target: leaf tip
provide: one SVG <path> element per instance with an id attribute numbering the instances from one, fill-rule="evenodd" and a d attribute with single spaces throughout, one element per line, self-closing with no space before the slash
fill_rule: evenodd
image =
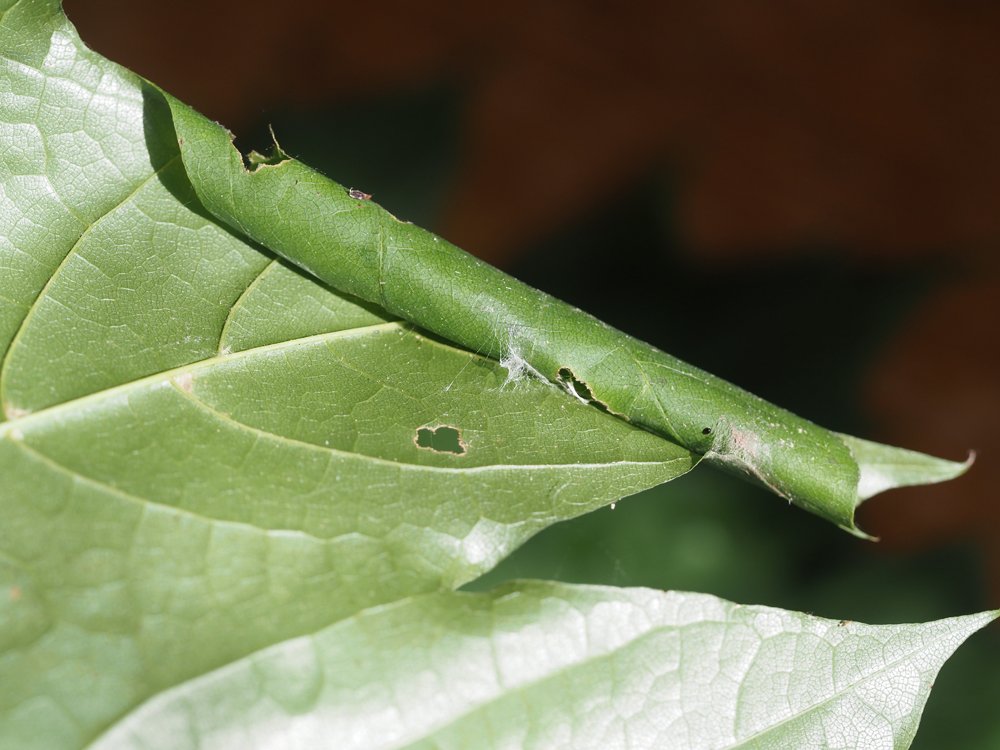
<path id="1" fill-rule="evenodd" d="M 871 535 L 861 529 L 852 523 L 851 525 L 840 525 L 840 528 L 846 531 L 856 538 L 866 541 L 875 542 L 881 541 L 881 538 L 876 536 Z"/>
<path id="2" fill-rule="evenodd" d="M 972 466 L 976 457 L 975 451 L 970 451 L 965 461 L 952 461 L 905 449 L 881 444 L 846 435 L 839 435 L 850 451 L 858 467 L 857 501 L 858 505 L 871 497 L 884 491 L 900 487 L 939 483 L 961 476 Z"/>

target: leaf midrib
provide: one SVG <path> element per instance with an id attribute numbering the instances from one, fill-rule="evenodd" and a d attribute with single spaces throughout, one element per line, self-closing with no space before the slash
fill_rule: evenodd
<path id="1" fill-rule="evenodd" d="M 368 461 L 395 467 L 435 473 L 473 473 L 506 470 L 524 471 L 574 468 L 587 469 L 615 466 L 658 466 L 688 459 L 684 457 L 643 461 L 621 460 L 585 463 L 504 464 L 500 463 L 472 466 L 439 466 L 413 463 L 319 445 L 254 427 L 222 413 L 178 386 L 176 380 L 185 374 L 193 376 L 200 371 L 264 353 L 337 340 L 392 331 L 417 333 L 413 325 L 404 321 L 393 321 L 298 338 L 211 357 L 82 396 L 0 424 L 0 439 L 7 438 L 19 443 L 24 439 L 25 430 L 36 424 L 59 419 L 68 412 L 84 408 L 88 405 L 154 384 L 168 385 L 215 418 L 244 431 L 250 431 L 273 440 L 324 453 L 363 458 Z M 473 359 L 492 361 L 474 353 L 447 346 Z M 80 474 L 80 479 L 89 480 L 93 478 Z M 435 344 L 446 346 L 429 338 Z"/>
<path id="2" fill-rule="evenodd" d="M 7 437 L 12 433 L 30 428 L 32 424 L 57 418 L 65 413 L 114 396 L 161 381 L 170 381 L 175 378 L 224 364 L 254 355 L 343 338 L 366 335 L 394 329 L 405 330 L 413 327 L 402 320 L 316 334 L 223 354 L 217 354 L 170 369 L 152 373 L 136 379 L 52 405 L 31 413 L 0 423 L 0 438 Z"/>

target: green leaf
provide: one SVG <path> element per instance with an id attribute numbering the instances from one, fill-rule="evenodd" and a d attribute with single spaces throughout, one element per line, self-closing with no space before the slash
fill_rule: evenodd
<path id="1" fill-rule="evenodd" d="M 132 714 L 94 745 L 95 750 L 118 748 L 333 747 L 343 750 L 554 748 L 613 750 L 617 748 L 896 748 L 909 746 L 939 667 L 967 637 L 1000 614 L 993 612 L 919 625 L 870 626 L 759 607 L 740 606 L 707 595 L 518 582 L 486 594 L 430 594 L 373 609 L 310 636 L 282 643 L 164 694 Z"/>
<path id="2" fill-rule="evenodd" d="M 675 477 L 694 465 L 691 453 L 535 380 L 512 383 L 501 364 L 428 336 L 381 311 L 316 283 L 207 216 L 187 181 L 162 98 L 139 79 L 84 49 L 52 3 L 22 1 L 0 18 L 0 140 L 3 144 L 0 202 L 0 392 L 5 420 L 0 427 L 0 737 L 4 746 L 78 747 L 126 710 L 159 691 L 272 643 L 313 630 L 375 604 L 463 583 L 479 575 L 538 530 Z M 452 435 L 455 451 L 424 438 Z"/>
<path id="3" fill-rule="evenodd" d="M 286 155 L 277 144 L 266 166 L 253 157 L 248 168 L 225 129 L 168 96 L 186 171 L 204 207 L 225 224 L 260 243 L 338 289 L 374 303 L 445 338 L 522 371 L 563 386 L 571 395 L 642 427 L 768 487 L 772 491 L 862 537 L 854 522 L 854 511 L 877 483 L 878 491 L 904 485 L 942 481 L 964 473 L 967 465 L 848 437 L 824 429 L 610 327 L 583 312 L 527 286 L 426 231 L 393 216 L 363 195 L 342 187 Z"/>
<path id="4" fill-rule="evenodd" d="M 449 630 L 485 632 L 477 609 L 505 599 L 446 593 L 484 572 L 536 531 L 685 473 L 702 456 L 747 472 L 785 496 L 852 530 L 861 463 L 899 464 L 897 449 L 852 442 L 800 420 L 519 284 L 276 152 L 244 164 L 223 131 L 135 76 L 86 49 L 54 0 L 0 0 L 0 709 L 0 745 L 21 748 L 81 748 L 153 696 L 166 706 L 176 691 L 198 691 L 206 680 L 283 648 L 363 623 L 369 649 L 400 648 L 400 668 L 425 657 L 380 632 L 379 612 L 397 612 L 421 639 Z M 893 469 L 889 483 L 945 479 L 961 466 L 907 452 L 907 468 Z M 342 676 L 391 710 L 379 685 L 393 673 L 382 660 L 353 664 Z M 637 611 L 614 603 L 634 595 L 601 591 L 608 632 L 632 627 Z M 280 705 L 307 706 L 311 665 L 303 663 L 303 680 L 281 681 Z M 539 721 L 554 728 L 576 702 L 554 700 Z M 548 625 L 528 586 L 520 622 Z M 234 688 L 232 711 L 217 718 L 250 728 Z M 539 662 L 563 657 L 559 637 Z M 553 590 L 552 601 L 576 602 L 576 593 Z M 640 711 L 629 732 L 655 719 Z M 166 734 L 155 740 L 178 745 L 184 737 Z M 380 713 L 363 731 L 382 731 Z M 130 718 L 123 733 L 147 724 Z M 345 639 L 352 660 L 363 651 Z M 455 670 L 466 656 L 456 643 Z"/>

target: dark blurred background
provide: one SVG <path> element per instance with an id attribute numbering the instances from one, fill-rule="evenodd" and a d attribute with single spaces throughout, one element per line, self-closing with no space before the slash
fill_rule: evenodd
<path id="1" fill-rule="evenodd" d="M 979 459 L 967 477 L 946 485 L 888 493 L 861 509 L 860 524 L 883 541 L 863 543 L 733 478 L 704 470 L 606 510 L 543 532 L 479 585 L 519 576 L 705 591 L 732 599 L 872 622 L 923 621 L 1000 605 L 1000 335 L 1000 100 L 994 80 L 1000 68 L 1000 4 L 981 1 L 690 3 L 513 2 L 476 4 L 445 0 L 332 3 L 206 0 L 165 3 L 65 0 L 66 10 L 90 46 L 158 83 L 238 133 L 241 147 L 265 149 L 269 123 L 286 150 L 346 185 L 362 188 L 394 213 L 434 229 L 472 252 L 632 333 L 831 428 L 960 460 L 973 448 Z M 1000 748 L 1000 629 L 993 627 L 961 649 L 939 678 L 914 748 Z"/>

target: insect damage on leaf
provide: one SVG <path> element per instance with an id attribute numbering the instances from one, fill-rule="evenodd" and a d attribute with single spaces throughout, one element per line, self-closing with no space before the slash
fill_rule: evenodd
<path id="1" fill-rule="evenodd" d="M 285 152 L 279 144 L 272 128 L 269 127 L 272 143 L 265 154 L 256 150 L 252 150 L 246 153 L 240 152 L 243 158 L 244 168 L 249 172 L 255 172 L 258 168 L 265 167 L 274 167 L 286 162 L 290 159 L 289 155 Z"/>
<path id="2" fill-rule="evenodd" d="M 720 419 L 715 428 L 707 427 L 700 430 L 703 435 L 712 435 L 711 447 L 705 454 L 706 458 L 712 459 L 741 473 L 771 490 L 775 494 L 792 502 L 791 498 L 769 479 L 762 467 L 767 466 L 770 460 L 770 449 L 768 445 L 755 430 L 750 427 L 731 423 L 728 419 Z"/>
<path id="3" fill-rule="evenodd" d="M 184 393 L 191 394 L 193 387 L 193 375 L 189 372 L 185 372 L 175 376 L 172 380 L 173 384 Z"/>
<path id="4" fill-rule="evenodd" d="M 605 403 L 595 397 L 589 385 L 585 382 L 579 379 L 569 367 L 563 367 L 558 370 L 557 375 L 558 382 L 569 394 L 573 396 L 582 403 L 592 405 L 605 412 L 612 413 Z"/>
<path id="5" fill-rule="evenodd" d="M 590 403 L 593 399 L 592 393 L 588 385 L 584 382 L 578 379 L 570 368 L 564 367 L 558 370 L 557 376 L 560 383 L 568 393 L 584 403 Z"/>
<path id="6" fill-rule="evenodd" d="M 522 322 L 508 320 L 506 315 L 495 303 L 485 302 L 482 306 L 483 315 L 494 322 L 495 334 L 475 351 L 478 355 L 494 349 L 496 360 L 506 372 L 506 376 L 500 387 L 501 391 L 510 386 L 516 386 L 530 378 L 548 384 L 552 383 L 540 371 L 529 362 L 528 350 L 537 331 Z M 435 243 L 439 239 L 434 237 Z"/>
<path id="7" fill-rule="evenodd" d="M 527 361 L 516 347 L 509 346 L 507 350 L 500 358 L 499 363 L 507 372 L 506 378 L 502 384 L 501 389 L 511 385 L 516 385 L 530 376 L 545 382 L 545 378 L 531 365 Z"/>
<path id="8" fill-rule="evenodd" d="M 413 441 L 419 448 L 431 450 L 440 453 L 451 453 L 457 455 L 462 455 L 466 453 L 468 448 L 467 444 L 463 441 L 460 430 L 455 427 L 445 425 L 427 426 L 418 428 Z"/>
<path id="9" fill-rule="evenodd" d="M 4 406 L 3 410 L 5 417 L 9 420 L 13 420 L 28 416 L 31 412 L 31 410 L 21 408 L 8 404 Z"/>

